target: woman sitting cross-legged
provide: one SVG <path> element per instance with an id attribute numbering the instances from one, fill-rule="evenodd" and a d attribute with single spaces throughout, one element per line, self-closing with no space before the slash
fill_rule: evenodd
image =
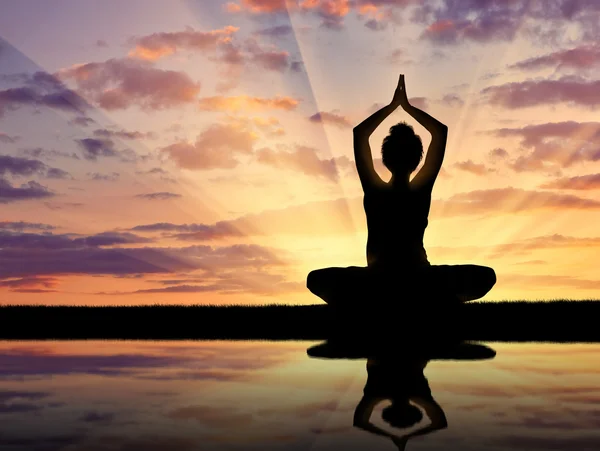
<path id="1" fill-rule="evenodd" d="M 313 270 L 307 276 L 308 289 L 332 306 L 344 306 L 355 300 L 376 299 L 384 303 L 396 301 L 400 298 L 425 299 L 460 303 L 480 298 L 490 291 L 496 281 L 495 271 L 490 267 L 475 265 L 430 265 L 423 244 L 423 236 L 428 223 L 432 189 L 443 162 L 447 137 L 447 126 L 409 103 L 406 93 L 404 75 L 400 76 L 392 101 L 354 128 L 354 151 L 357 170 L 364 193 L 363 202 L 368 230 L 366 267 L 336 267 Z M 393 177 L 386 183 L 378 175 L 374 168 L 369 141 L 370 136 L 381 122 L 393 112 L 399 105 L 430 132 L 432 137 L 423 166 L 411 181 L 410 176 L 415 171 L 423 156 L 422 142 L 411 126 L 401 122 L 391 127 L 382 144 L 382 161 Z"/>

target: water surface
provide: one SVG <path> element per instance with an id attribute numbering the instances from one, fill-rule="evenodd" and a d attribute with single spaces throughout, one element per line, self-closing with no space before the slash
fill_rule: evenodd
<path id="1" fill-rule="evenodd" d="M 354 409 L 361 398 L 367 375 L 365 359 L 328 359 L 308 357 L 306 350 L 319 342 L 260 342 L 62 341 L 0 342 L 0 450 L 235 450 L 240 449 L 283 450 L 398 450 L 392 440 L 353 427 Z M 425 370 L 433 396 L 445 412 L 448 428 L 408 440 L 406 450 L 600 450 L 600 344 L 524 344 L 486 343 L 496 351 L 496 358 L 478 361 L 431 360 Z M 385 402 L 376 407 L 371 418 L 374 424 L 394 432 L 379 416 Z"/>

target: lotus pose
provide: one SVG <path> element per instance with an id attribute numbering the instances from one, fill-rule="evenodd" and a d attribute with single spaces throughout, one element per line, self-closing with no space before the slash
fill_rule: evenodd
<path id="1" fill-rule="evenodd" d="M 327 268 L 311 271 L 306 279 L 309 290 L 329 304 L 335 306 L 341 306 L 353 299 L 386 299 L 393 295 L 463 302 L 480 298 L 492 288 L 497 279 L 493 268 L 475 265 L 430 265 L 423 244 L 423 236 L 428 223 L 432 189 L 441 168 L 445 152 L 448 127 L 409 103 L 405 86 L 404 75 L 400 75 L 397 87 L 391 102 L 373 114 L 353 129 L 355 162 L 364 193 L 363 204 L 365 209 L 368 232 L 366 251 L 367 267 L 356 266 Z M 390 182 L 384 182 L 375 171 L 369 141 L 370 136 L 383 120 L 400 106 L 430 132 L 432 137 L 423 166 L 414 177 L 410 178 L 422 159 L 423 151 L 422 141 L 410 125 L 402 121 L 391 127 L 381 146 L 382 162 L 392 175 Z"/>

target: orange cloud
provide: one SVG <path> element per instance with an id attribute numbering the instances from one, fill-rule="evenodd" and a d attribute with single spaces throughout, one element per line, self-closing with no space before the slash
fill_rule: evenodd
<path id="1" fill-rule="evenodd" d="M 471 160 L 467 160 L 467 161 L 455 163 L 454 166 L 459 169 L 477 175 L 483 175 L 487 174 L 490 170 L 483 164 L 475 163 Z"/>
<path id="2" fill-rule="evenodd" d="M 194 144 L 185 141 L 179 142 L 165 147 L 161 150 L 166 153 L 182 168 L 200 170 L 218 168 L 228 169 L 236 167 L 239 163 L 235 156 L 242 154 L 248 154 L 252 152 L 257 136 L 249 130 L 230 124 L 216 124 L 201 133 Z"/>
<path id="3" fill-rule="evenodd" d="M 288 96 L 279 96 L 272 98 L 267 98 L 243 95 L 229 97 L 221 96 L 213 96 L 200 99 L 198 103 L 201 110 L 210 111 L 228 111 L 251 110 L 278 109 L 289 111 L 295 109 L 300 101 Z"/>
<path id="4" fill-rule="evenodd" d="M 304 146 L 297 146 L 293 152 L 277 151 L 267 148 L 259 149 L 256 154 L 257 160 L 261 163 L 275 167 L 289 169 L 298 171 L 310 176 L 323 177 L 330 181 L 335 182 L 339 180 L 339 175 L 338 168 L 348 168 L 352 166 L 352 162 L 346 157 L 322 159 L 318 156 L 316 149 Z"/>
<path id="5" fill-rule="evenodd" d="M 136 47 L 128 53 L 130 57 L 153 61 L 172 54 L 180 50 L 215 50 L 219 44 L 229 42 L 233 33 L 237 32 L 240 28 L 232 26 L 227 26 L 223 28 L 206 32 L 199 31 L 189 28 L 188 30 L 180 32 L 164 32 L 156 33 L 138 38 L 134 40 Z"/>

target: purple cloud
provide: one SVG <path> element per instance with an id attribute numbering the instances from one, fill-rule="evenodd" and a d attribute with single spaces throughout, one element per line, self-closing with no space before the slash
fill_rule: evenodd
<path id="1" fill-rule="evenodd" d="M 579 77 L 565 76 L 557 80 L 530 80 L 522 82 L 514 82 L 501 85 L 487 87 L 480 91 L 484 100 L 491 105 L 496 105 L 511 109 L 515 109 L 536 106 L 558 104 L 562 103 L 596 109 L 600 103 L 600 80 L 594 81 L 589 81 Z"/>
<path id="2" fill-rule="evenodd" d="M 151 193 L 139 194 L 134 197 L 144 199 L 151 200 L 167 200 L 177 198 L 181 198 L 182 196 L 183 195 L 179 194 L 168 192 L 153 192 L 155 193 Z"/>
<path id="3" fill-rule="evenodd" d="M 115 149 L 113 140 L 108 139 L 85 138 L 83 139 L 75 139 L 75 141 L 84 152 L 84 158 L 95 162 L 99 156 L 112 157 L 117 155 L 118 153 Z"/>
<path id="4" fill-rule="evenodd" d="M 69 89 L 58 79 L 52 75 L 45 72 L 36 72 L 32 74 L 17 74 L 16 79 L 23 81 L 25 86 L 0 90 L 0 118 L 8 110 L 13 110 L 23 106 L 29 106 L 38 107 L 42 106 L 65 111 L 82 114 L 85 110 L 89 109 L 89 104 L 75 92 Z"/>
<path id="5" fill-rule="evenodd" d="M 7 180 L 0 178 L 0 203 L 6 203 L 25 200 L 39 199 L 51 197 L 56 195 L 46 187 L 34 181 L 30 181 L 18 187 L 12 186 Z"/>

